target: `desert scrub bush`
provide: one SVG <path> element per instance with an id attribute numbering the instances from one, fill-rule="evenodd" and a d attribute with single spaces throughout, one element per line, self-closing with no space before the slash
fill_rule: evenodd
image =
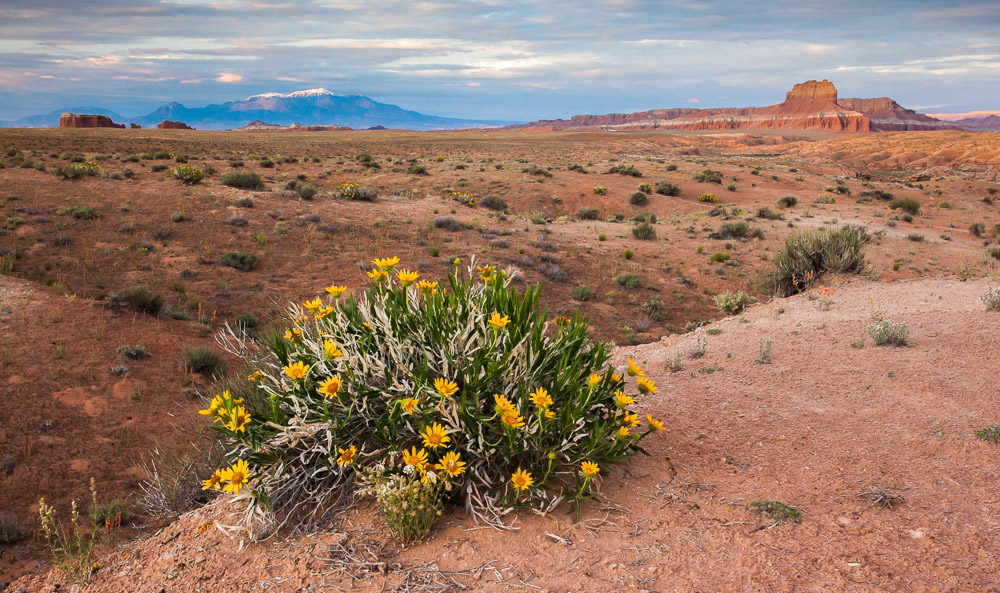
<path id="1" fill-rule="evenodd" d="M 619 275 L 616 279 L 616 283 L 620 288 L 627 289 L 634 289 L 638 287 L 640 282 L 639 278 L 634 274 L 627 273 Z"/>
<path id="2" fill-rule="evenodd" d="M 636 191 L 631 194 L 629 202 L 631 205 L 638 206 L 642 206 L 648 204 L 648 198 L 646 193 L 640 191 Z"/>
<path id="3" fill-rule="evenodd" d="M 66 179 L 76 179 L 83 176 L 100 177 L 106 176 L 105 170 L 99 165 L 92 161 L 78 163 L 73 163 L 65 166 L 58 170 L 59 174 Z"/>
<path id="4" fill-rule="evenodd" d="M 73 218 L 79 220 L 93 220 L 101 218 L 102 214 L 100 211 L 88 206 L 76 206 L 71 208 L 67 211 L 68 215 Z"/>
<path id="5" fill-rule="evenodd" d="M 631 229 L 631 231 L 634 237 L 639 240 L 656 240 L 656 232 L 654 227 L 648 222 L 642 222 Z"/>
<path id="6" fill-rule="evenodd" d="M 655 184 L 654 189 L 655 193 L 666 196 L 676 197 L 680 195 L 681 188 L 675 184 L 665 181 L 660 181 Z"/>
<path id="7" fill-rule="evenodd" d="M 783 196 L 777 200 L 777 205 L 782 208 L 790 208 L 795 206 L 798 202 L 797 198 L 793 196 Z"/>
<path id="8" fill-rule="evenodd" d="M 222 255 L 220 260 L 222 265 L 240 270 L 246 272 L 256 269 L 258 264 L 258 258 L 254 253 L 240 251 L 242 252 L 228 252 Z"/>
<path id="9" fill-rule="evenodd" d="M 1000 443 L 1000 424 L 992 425 L 975 431 L 975 436 L 980 439 L 993 443 Z"/>
<path id="10" fill-rule="evenodd" d="M 784 213 L 776 212 L 765 206 L 758 208 L 756 215 L 758 218 L 762 218 L 768 220 L 784 220 Z"/>
<path id="11" fill-rule="evenodd" d="M 113 300 L 126 304 L 135 311 L 156 316 L 162 312 L 165 302 L 163 297 L 159 293 L 155 293 L 144 286 L 132 286 L 124 289 L 119 293 L 113 297 Z"/>
<path id="12" fill-rule="evenodd" d="M 740 313 L 749 305 L 757 302 L 756 298 L 741 291 L 735 293 L 729 292 L 721 293 L 713 298 L 716 305 L 720 310 L 728 315 L 735 315 Z"/>
<path id="13" fill-rule="evenodd" d="M 195 346 L 182 348 L 182 363 L 186 371 L 202 374 L 207 377 L 221 377 L 225 370 L 226 366 L 225 360 L 219 352 L 207 346 Z"/>
<path id="14" fill-rule="evenodd" d="M 751 502 L 747 505 L 747 509 L 767 516 L 779 524 L 787 522 L 799 522 L 802 517 L 802 513 L 797 508 L 778 501 L 755 501 Z"/>
<path id="15" fill-rule="evenodd" d="M 859 201 L 864 198 L 880 200 L 881 201 L 890 201 L 894 198 L 893 194 L 879 189 L 874 190 L 867 190 L 859 193 Z"/>
<path id="16" fill-rule="evenodd" d="M 139 361 L 146 357 L 148 353 L 147 349 L 144 345 L 138 344 L 133 345 L 123 345 L 118 347 L 116 351 L 119 356 L 127 360 L 134 360 Z"/>
<path id="17" fill-rule="evenodd" d="M 985 224 L 981 223 L 970 223 L 970 232 L 974 237 L 981 238 L 983 237 L 986 231 Z"/>
<path id="18" fill-rule="evenodd" d="M 553 174 L 547 169 L 541 167 L 535 164 L 529 166 L 522 169 L 521 172 L 537 176 L 549 178 L 553 177 Z"/>
<path id="19" fill-rule="evenodd" d="M 413 164 L 408 167 L 406 173 L 412 175 L 429 175 L 429 174 L 425 166 L 417 164 Z"/>
<path id="20" fill-rule="evenodd" d="M 627 167 L 620 165 L 616 166 L 612 166 L 607 172 L 607 174 L 617 174 L 625 176 L 642 177 L 642 173 L 636 168 L 632 164 Z"/>
<path id="21" fill-rule="evenodd" d="M 171 174 L 172 178 L 183 184 L 192 185 L 199 183 L 205 176 L 204 172 L 192 166 L 185 164 L 181 164 L 171 170 Z"/>
<path id="22" fill-rule="evenodd" d="M 498 196 L 494 195 L 488 195 L 481 200 L 480 204 L 487 209 L 499 212 L 506 212 L 508 208 L 508 205 L 506 201 Z"/>
<path id="23" fill-rule="evenodd" d="M 743 221 L 731 221 L 722 224 L 717 234 L 721 238 L 743 238 L 748 236 L 749 231 L 749 227 L 747 223 Z"/>
<path id="24" fill-rule="evenodd" d="M 338 194 L 340 198 L 345 199 L 365 201 L 372 202 L 376 201 L 378 197 L 378 193 L 377 189 L 366 186 L 361 186 L 354 183 L 343 183 L 338 186 Z"/>
<path id="25" fill-rule="evenodd" d="M 986 293 L 981 296 L 981 299 L 986 306 L 987 310 L 994 311 L 1000 311 L 1000 288 L 989 288 Z"/>
<path id="26" fill-rule="evenodd" d="M 900 209 L 911 215 L 915 215 L 919 213 L 921 206 L 920 202 L 913 198 L 905 197 L 898 198 L 895 198 L 890 201 L 889 207 L 894 210 L 896 209 Z"/>
<path id="27" fill-rule="evenodd" d="M 588 208 L 584 207 L 579 209 L 577 215 L 581 220 L 598 220 L 600 217 L 600 210 L 597 208 Z"/>
<path id="28" fill-rule="evenodd" d="M 647 194 L 653 193 L 654 186 L 649 183 L 644 182 L 637 185 L 637 191 Z"/>
<path id="29" fill-rule="evenodd" d="M 256 173 L 249 171 L 241 170 L 239 171 L 231 171 L 224 173 L 220 179 L 220 183 L 223 185 L 236 188 L 250 190 L 265 190 L 265 185 L 261 177 Z"/>
<path id="30" fill-rule="evenodd" d="M 38 511 L 40 528 L 52 555 L 55 568 L 75 582 L 82 582 L 87 578 L 92 567 L 91 561 L 95 537 L 94 531 L 85 527 L 82 523 L 76 501 L 71 502 L 70 520 L 67 525 L 60 520 L 54 508 L 50 506 L 41 497 Z"/>
<path id="31" fill-rule="evenodd" d="M 0 517 L 0 545 L 10 545 L 15 544 L 25 539 L 28 535 L 28 531 L 22 522 L 6 517 Z"/>
<path id="32" fill-rule="evenodd" d="M 595 185 L 592 189 L 592 193 L 596 195 L 606 195 L 608 190 L 606 186 L 599 185 Z"/>
<path id="33" fill-rule="evenodd" d="M 245 523 L 257 535 L 281 526 L 310 524 L 357 501 L 351 495 L 361 484 L 377 488 L 392 479 L 391 489 L 410 500 L 419 497 L 401 492 L 415 481 L 440 485 L 440 491 L 420 494 L 429 505 L 453 502 L 464 505 L 477 521 L 499 526 L 511 508 L 549 509 L 564 498 L 577 502 L 594 496 L 595 476 L 641 451 L 641 441 L 663 424 L 648 416 L 644 427 L 630 406 L 634 402 L 623 374 L 609 366 L 609 346 L 590 342 L 583 317 L 558 318 L 552 330 L 540 305 L 538 284 L 520 293 L 512 289 L 510 274 L 490 266 L 461 268 L 456 263 L 443 283 L 421 280 L 418 273 L 397 268 L 398 258 L 376 259 L 367 289 L 356 297 L 344 297 L 345 287 L 330 286 L 326 296 L 288 307 L 289 331 L 275 335 L 260 348 L 231 334 L 219 338 L 256 368 L 247 389 L 222 392 L 203 413 L 216 421 L 211 425 L 227 441 L 229 467 L 206 480 L 206 485 L 249 495 Z M 657 387 L 630 361 L 629 371 L 640 393 L 654 393 Z"/>
<path id="34" fill-rule="evenodd" d="M 863 227 L 846 226 L 833 230 L 805 231 L 790 236 L 786 239 L 784 248 L 776 253 L 772 259 L 776 270 L 769 279 L 774 291 L 781 296 L 788 296 L 808 289 L 825 272 L 842 273 L 863 273 L 866 267 L 865 258 L 865 245 L 871 239 Z"/>
<path id="35" fill-rule="evenodd" d="M 707 203 L 718 203 L 718 197 L 713 193 L 707 192 L 699 195 L 696 199 L 700 202 Z"/>
<path id="36" fill-rule="evenodd" d="M 582 302 L 586 302 L 593 298 L 595 294 L 589 287 L 583 286 L 578 286 L 571 289 L 570 294 L 573 299 Z"/>
<path id="37" fill-rule="evenodd" d="M 249 197 L 241 197 L 236 200 L 235 203 L 238 207 L 247 208 L 254 208 L 254 202 L 253 198 Z"/>
<path id="38" fill-rule="evenodd" d="M 814 200 L 814 204 L 837 204 L 836 200 L 832 195 L 822 194 Z"/>
<path id="39" fill-rule="evenodd" d="M 478 200 L 475 194 L 457 191 L 452 191 L 447 194 L 448 198 L 458 202 L 465 206 L 472 208 L 475 208 Z"/>
<path id="40" fill-rule="evenodd" d="M 433 227 L 443 229 L 454 232 L 463 229 L 463 224 L 452 216 L 442 216 L 440 217 L 436 217 L 433 221 Z"/>
<path id="41" fill-rule="evenodd" d="M 905 322 L 895 322 L 891 320 L 880 320 L 868 326 L 866 331 L 871 337 L 876 346 L 881 346 L 885 345 L 898 346 L 908 346 L 907 336 L 908 330 Z"/>
<path id="42" fill-rule="evenodd" d="M 722 172 L 706 169 L 694 174 L 693 177 L 697 182 L 707 182 L 721 184 L 722 182 Z"/>

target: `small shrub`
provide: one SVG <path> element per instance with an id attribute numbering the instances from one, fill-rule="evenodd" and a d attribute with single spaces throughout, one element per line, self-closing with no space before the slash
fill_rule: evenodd
<path id="1" fill-rule="evenodd" d="M 890 201 L 894 198 L 893 194 L 882 190 L 868 190 L 866 191 L 862 191 L 859 195 L 859 202 L 863 199 L 874 199 L 882 201 Z"/>
<path id="2" fill-rule="evenodd" d="M 525 173 L 537 176 L 549 178 L 553 177 L 553 174 L 548 170 L 544 168 L 540 167 L 536 164 L 531 165 L 522 169 L 522 173 Z"/>
<path id="3" fill-rule="evenodd" d="M 124 359 L 138 361 L 146 357 L 148 353 L 146 347 L 140 344 L 133 345 L 122 345 L 117 348 L 117 354 Z"/>
<path id="4" fill-rule="evenodd" d="M 25 539 L 28 535 L 28 531 L 22 522 L 6 517 L 0 517 L 0 545 L 13 545 Z"/>
<path id="5" fill-rule="evenodd" d="M 614 166 L 610 168 L 607 172 L 609 174 L 617 174 L 625 176 L 642 177 L 642 173 L 638 169 L 631 165 L 627 167 L 623 166 Z"/>
<path id="6" fill-rule="evenodd" d="M 548 279 L 557 282 L 565 282 L 568 278 L 568 274 L 555 263 L 548 263 L 541 267 L 541 273 Z"/>
<path id="7" fill-rule="evenodd" d="M 76 206 L 69 209 L 68 213 L 72 218 L 80 220 L 92 220 L 101 218 L 102 214 L 101 212 L 88 206 Z"/>
<path id="8" fill-rule="evenodd" d="M 464 228 L 461 222 L 451 216 L 442 216 L 434 218 L 433 223 L 434 227 L 454 232 Z"/>
<path id="9" fill-rule="evenodd" d="M 594 292 L 589 288 L 585 286 L 578 286 L 571 289 L 570 294 L 572 298 L 581 302 L 586 302 L 593 298 Z"/>
<path id="10" fill-rule="evenodd" d="M 768 339 L 760 338 L 759 341 L 759 353 L 758 358 L 755 359 L 755 363 L 762 364 L 769 364 L 772 362 L 771 357 L 772 341 L 769 337 Z"/>
<path id="11" fill-rule="evenodd" d="M 226 366 L 224 357 L 215 350 L 206 346 L 196 346 L 194 347 L 184 347 L 182 351 L 182 361 L 185 369 L 193 373 L 197 373 L 207 377 L 221 378 Z"/>
<path id="12" fill-rule="evenodd" d="M 652 184 L 644 182 L 637 185 L 637 191 L 642 192 L 646 194 L 650 194 L 654 188 Z"/>
<path id="13" fill-rule="evenodd" d="M 598 220 L 600 217 L 600 210 L 597 208 L 582 208 L 578 210 L 577 216 L 582 220 Z"/>
<path id="14" fill-rule="evenodd" d="M 222 265 L 234 268 L 246 272 L 256 269 L 258 262 L 257 256 L 253 253 L 240 251 L 242 252 L 228 252 L 222 255 L 220 260 Z"/>
<path id="15" fill-rule="evenodd" d="M 749 227 L 747 223 L 743 221 L 733 221 L 733 222 L 722 223 L 718 232 L 719 237 L 724 238 L 743 238 L 748 236 L 749 231 Z"/>
<path id="16" fill-rule="evenodd" d="M 822 194 L 814 200 L 814 204 L 837 204 L 836 200 L 832 195 Z"/>
<path id="17" fill-rule="evenodd" d="M 583 174 L 587 174 L 590 172 L 581 165 L 577 164 L 570 164 L 567 168 L 568 171 L 572 171 L 577 172 Z"/>
<path id="18" fill-rule="evenodd" d="M 136 311 L 156 316 L 160 314 L 164 306 L 164 300 L 161 294 L 154 293 L 144 286 L 135 286 L 126 288 L 119 293 L 115 299 L 126 304 Z"/>
<path id="19" fill-rule="evenodd" d="M 634 255 L 634 251 L 631 249 L 625 249 L 623 255 L 626 260 L 630 260 L 633 259 Z"/>
<path id="20" fill-rule="evenodd" d="M 221 185 L 248 190 L 265 190 L 265 185 L 261 177 L 256 173 L 249 171 L 242 170 L 240 171 L 230 171 L 223 174 L 220 180 Z"/>
<path id="21" fill-rule="evenodd" d="M 627 289 L 634 289 L 638 287 L 640 283 L 640 279 L 635 274 L 629 273 L 619 275 L 616 279 L 616 283 L 620 288 Z"/>
<path id="22" fill-rule="evenodd" d="M 889 205 L 892 210 L 900 209 L 911 215 L 915 215 L 919 213 L 921 205 L 920 202 L 913 198 L 905 197 L 901 197 L 892 199 Z"/>
<path id="23" fill-rule="evenodd" d="M 257 324 L 255 316 L 250 313 L 240 313 L 235 319 L 235 323 L 237 327 L 242 333 L 246 333 L 255 328 Z"/>
<path id="24" fill-rule="evenodd" d="M 642 222 L 632 228 L 632 233 L 635 238 L 641 240 L 656 240 L 656 232 L 654 227 L 648 222 Z"/>
<path id="25" fill-rule="evenodd" d="M 681 188 L 675 184 L 665 181 L 660 181 L 655 184 L 654 189 L 655 193 L 666 196 L 676 197 L 680 195 Z"/>
<path id="26" fill-rule="evenodd" d="M 508 208 L 507 202 L 503 199 L 496 195 L 488 195 L 481 200 L 480 204 L 484 207 L 491 210 L 501 212 L 506 212 Z"/>
<path id="27" fill-rule="evenodd" d="M 987 310 L 994 311 L 1000 311 L 1000 288 L 990 288 L 985 294 L 980 297 L 986 306 Z"/>
<path id="28" fill-rule="evenodd" d="M 248 222 L 242 215 L 238 213 L 234 213 L 226 220 L 226 224 L 231 226 L 238 227 L 244 227 L 248 226 Z"/>
<path id="29" fill-rule="evenodd" d="M 981 223 L 971 223 L 970 226 L 970 232 L 974 237 L 981 238 L 983 237 L 986 231 L 985 224 Z"/>
<path id="30" fill-rule="evenodd" d="M 710 257 L 710 261 L 717 263 L 723 263 L 731 260 L 731 254 L 728 252 L 714 252 Z"/>
<path id="31" fill-rule="evenodd" d="M 183 184 L 192 185 L 199 183 L 204 177 L 204 173 L 203 171 L 186 164 L 182 164 L 171 170 L 171 176 L 176 180 Z"/>
<path id="32" fill-rule="evenodd" d="M 867 327 L 867 332 L 871 337 L 876 346 L 890 345 L 893 346 L 908 346 L 907 336 L 908 330 L 906 324 L 902 322 L 894 322 L 890 320 L 881 320 L 872 324 Z"/>
<path id="33" fill-rule="evenodd" d="M 858 227 L 846 226 L 835 230 L 809 231 L 798 233 L 790 236 L 786 239 L 784 248 L 776 253 L 772 258 L 775 268 L 775 272 L 771 279 L 776 293 L 786 296 L 808 289 L 825 272 L 842 273 L 862 273 L 865 268 L 865 246 L 870 239 L 865 229 Z"/>
<path id="34" fill-rule="evenodd" d="M 721 184 L 722 182 L 722 172 L 706 169 L 693 175 L 693 178 L 699 182 L 707 182 Z"/>
<path id="35" fill-rule="evenodd" d="M 417 164 L 412 164 L 407 168 L 407 173 L 411 175 L 429 175 L 429 174 L 425 166 Z"/>
<path id="36" fill-rule="evenodd" d="M 757 211 L 757 217 L 769 220 L 784 220 L 784 214 L 774 211 L 767 207 L 760 207 Z"/>
<path id="37" fill-rule="evenodd" d="M 65 179 L 76 179 L 83 176 L 100 177 L 106 176 L 105 170 L 93 161 L 86 161 L 88 162 L 74 163 L 63 167 L 58 171 Z"/>
<path id="38" fill-rule="evenodd" d="M 718 203 L 718 197 L 714 193 L 710 193 L 706 192 L 699 195 L 696 199 L 700 202 L 707 203 Z"/>
<path id="39" fill-rule="evenodd" d="M 725 292 L 714 297 L 714 301 L 716 305 L 720 310 L 728 315 L 735 315 L 740 313 L 749 305 L 757 302 L 756 298 L 741 291 L 735 293 Z"/>
<path id="40" fill-rule="evenodd" d="M 636 206 L 642 206 L 648 204 L 648 198 L 646 194 L 640 191 L 635 191 L 637 192 L 632 193 L 629 201 L 631 205 Z"/>
<path id="41" fill-rule="evenodd" d="M 793 196 L 783 196 L 777 200 L 777 205 L 782 208 L 790 208 L 795 206 L 798 202 L 797 198 Z"/>
<path id="42" fill-rule="evenodd" d="M 801 521 L 802 515 L 801 511 L 794 507 L 778 501 L 755 501 L 751 502 L 747 505 L 747 509 L 767 516 L 773 520 L 778 524 L 789 522 L 797 522 Z"/>
<path id="43" fill-rule="evenodd" d="M 596 195 L 606 195 L 608 190 L 606 186 L 597 185 L 592 188 L 592 193 Z"/>
<path id="44" fill-rule="evenodd" d="M 311 184 L 305 183 L 298 183 L 295 190 L 302 200 L 312 200 L 317 193 L 317 188 Z"/>
<path id="45" fill-rule="evenodd" d="M 979 439 L 993 443 L 1000 443 L 1000 424 L 994 425 L 975 431 L 975 436 Z"/>

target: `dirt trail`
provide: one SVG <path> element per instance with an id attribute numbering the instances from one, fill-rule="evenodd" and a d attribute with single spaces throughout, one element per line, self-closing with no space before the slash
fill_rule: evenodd
<path id="1" fill-rule="evenodd" d="M 519 515 L 514 533 L 477 529 L 460 511 L 444 517 L 427 542 L 404 550 L 391 543 L 369 508 L 343 515 L 327 533 L 250 546 L 244 551 L 217 526 L 226 523 L 228 500 L 188 514 L 148 539 L 127 544 L 105 558 L 87 591 L 409 591 L 473 590 L 478 591 L 865 591 L 1000 591 L 1000 508 L 995 485 L 1000 448 L 975 438 L 974 430 L 1000 421 L 998 314 L 987 312 L 979 298 L 994 283 L 940 278 L 882 284 L 854 280 L 837 288 L 829 311 L 808 295 L 779 299 L 686 335 L 666 337 L 664 342 L 616 350 L 616 365 L 633 356 L 659 385 L 658 394 L 641 399 L 641 410 L 665 419 L 669 429 L 649 441 L 650 457 L 637 458 L 623 475 L 605 475 L 603 503 L 588 505 L 576 525 L 562 508 L 550 516 Z M 887 319 L 908 323 L 911 347 L 875 347 L 864 331 L 876 309 Z M 802 521 L 777 526 L 744 508 L 750 501 L 779 500 L 802 510 Z M 906 497 L 895 509 L 878 508 L 858 495 L 877 487 Z M 52 571 L 43 577 L 15 582 L 11 590 L 53 591 L 60 577 Z M 771 364 L 756 364 L 761 339 L 772 341 Z M 664 365 L 679 351 L 684 370 L 671 374 Z M 703 358 L 687 354 L 702 339 L 708 343 Z M 211 519 L 216 526 L 199 535 L 197 527 Z"/>

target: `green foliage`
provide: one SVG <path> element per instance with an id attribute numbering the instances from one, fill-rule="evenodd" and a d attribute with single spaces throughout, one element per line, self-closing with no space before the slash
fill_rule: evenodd
<path id="1" fill-rule="evenodd" d="M 640 283 L 638 276 L 630 273 L 620 274 L 616 279 L 616 283 L 620 288 L 627 289 L 634 289 L 638 287 Z"/>
<path id="2" fill-rule="evenodd" d="M 757 213 L 757 217 L 769 220 L 784 220 L 784 214 L 774 211 L 769 208 L 767 206 L 758 208 Z"/>
<path id="3" fill-rule="evenodd" d="M 654 189 L 655 193 L 662 195 L 675 197 L 680 195 L 681 188 L 677 185 L 666 181 L 660 181 L 655 184 Z"/>
<path id="4" fill-rule="evenodd" d="M 609 174 L 617 174 L 625 176 L 642 177 L 642 173 L 638 169 L 631 165 L 627 167 L 621 165 L 610 167 L 610 169 L 606 172 Z"/>
<path id="5" fill-rule="evenodd" d="M 798 202 L 797 198 L 793 196 L 783 196 L 777 200 L 777 205 L 782 208 L 790 208 L 795 206 Z"/>
<path id="6" fill-rule="evenodd" d="M 642 206 L 648 204 L 648 198 L 646 193 L 639 191 L 635 191 L 637 192 L 632 193 L 629 201 L 631 205 L 638 206 Z"/>
<path id="7" fill-rule="evenodd" d="M 641 240 L 656 240 L 656 232 L 654 227 L 648 222 L 642 222 L 632 228 L 632 233 L 635 238 Z"/>
<path id="8" fill-rule="evenodd" d="M 221 260 L 222 265 L 234 268 L 245 272 L 255 270 L 258 264 L 258 258 L 254 253 L 242 252 L 228 252 L 222 255 Z"/>
<path id="9" fill-rule="evenodd" d="M 305 310 L 294 304 L 288 310 L 289 332 L 266 339 L 267 350 L 253 354 L 257 382 L 216 399 L 209 412 L 224 420 L 212 425 L 227 443 L 228 462 L 247 461 L 253 478 L 247 486 L 252 496 L 248 528 L 258 516 L 286 520 L 293 526 L 355 503 L 351 494 L 361 482 L 373 488 L 393 530 L 406 539 L 422 535 L 445 499 L 462 504 L 479 520 L 498 525 L 510 507 L 548 509 L 562 496 L 575 502 L 596 496 L 581 463 L 594 462 L 605 472 L 642 450 L 639 443 L 656 427 L 640 428 L 638 418 L 615 401 L 615 391 L 629 388 L 610 365 L 610 347 L 589 341 L 586 324 L 578 314 L 550 325 L 540 304 L 540 286 L 528 287 L 522 295 L 512 288 L 508 274 L 491 267 L 460 269 L 456 266 L 440 286 L 413 284 L 416 279 L 393 270 L 396 261 L 376 261 L 376 269 L 386 274 L 357 297 L 341 297 L 306 306 L 317 314 L 302 320 Z M 426 516 L 394 516 L 401 500 L 426 502 Z M 242 398 L 250 419 L 239 431 L 234 429 L 237 397 Z M 422 484 L 441 484 L 440 490 L 414 486 L 418 475 Z M 449 441 L 427 437 L 434 427 Z M 532 483 L 513 479 L 528 472 Z"/>
<path id="10" fill-rule="evenodd" d="M 182 360 L 184 368 L 189 372 L 198 373 L 208 377 L 213 377 L 220 378 L 224 372 L 226 367 L 225 359 L 215 350 L 206 346 L 195 346 L 193 347 L 184 347 L 182 351 Z"/>
<path id="11" fill-rule="evenodd" d="M 920 202 L 913 198 L 907 197 L 901 197 L 899 198 L 895 198 L 891 200 L 889 205 L 891 209 L 900 209 L 911 215 L 915 215 L 919 213 L 921 206 Z"/>
<path id="12" fill-rule="evenodd" d="M 72 218 L 80 220 L 93 220 L 101 218 L 102 214 L 100 211 L 88 206 L 75 206 L 66 211 Z"/>
<path id="13" fill-rule="evenodd" d="M 907 336 L 908 330 L 905 322 L 895 322 L 891 320 L 880 320 L 868 326 L 867 331 L 877 346 L 889 345 L 892 346 L 908 346 Z"/>
<path id="14" fill-rule="evenodd" d="M 976 430 L 975 433 L 976 437 L 982 440 L 993 443 L 1000 443 L 1000 424 L 995 424 L 982 429 Z"/>
<path id="15" fill-rule="evenodd" d="M 136 311 L 156 316 L 163 310 L 164 304 L 164 298 L 158 293 L 154 293 L 144 286 L 134 286 L 126 288 L 116 295 L 115 300 L 126 304 Z"/>
<path id="16" fill-rule="evenodd" d="M 980 297 L 986 306 L 987 310 L 994 311 L 1000 311 L 1000 288 L 989 288 L 985 294 Z"/>
<path id="17" fill-rule="evenodd" d="M 571 289 L 570 293 L 573 298 L 578 301 L 583 302 L 589 301 L 594 296 L 594 292 L 589 288 L 585 286 L 578 286 Z"/>
<path id="18" fill-rule="evenodd" d="M 240 171 L 230 171 L 223 174 L 220 180 L 221 185 L 242 189 L 251 190 L 265 190 L 265 185 L 261 177 L 256 173 L 250 171 L 242 170 Z"/>
<path id="19" fill-rule="evenodd" d="M 749 227 L 747 223 L 743 221 L 730 221 L 722 224 L 718 232 L 719 238 L 743 238 L 747 236 L 749 231 Z"/>
<path id="20" fill-rule="evenodd" d="M 707 182 L 721 184 L 722 182 L 722 172 L 706 169 L 693 175 L 694 179 L 699 182 Z"/>
<path id="21" fill-rule="evenodd" d="M 86 161 L 88 162 L 74 163 L 63 167 L 57 172 L 67 179 L 76 179 L 83 176 L 100 177 L 106 176 L 104 169 L 93 161 Z"/>
<path id="22" fill-rule="evenodd" d="M 890 201 L 894 198 L 893 194 L 880 189 L 870 190 L 862 191 L 859 195 L 859 201 L 865 198 L 874 199 L 882 201 Z"/>
<path id="23" fill-rule="evenodd" d="M 728 315 L 735 315 L 740 313 L 749 305 L 757 302 L 756 298 L 741 291 L 735 293 L 729 292 L 722 293 L 712 298 L 720 310 Z"/>
<path id="24" fill-rule="evenodd" d="M 521 172 L 537 176 L 549 178 L 553 177 L 553 174 L 547 169 L 541 167 L 536 164 L 531 165 L 531 166 L 523 168 Z"/>
<path id="25" fill-rule="evenodd" d="M 204 177 L 204 172 L 196 168 L 186 164 L 181 164 L 171 170 L 171 176 L 176 180 L 183 184 L 192 185 L 199 183 Z"/>
<path id="26" fill-rule="evenodd" d="M 496 195 L 488 195 L 481 200 L 480 204 L 484 207 L 491 210 L 501 212 L 506 212 L 508 208 L 507 201 Z"/>
<path id="27" fill-rule="evenodd" d="M 837 204 L 836 200 L 833 196 L 825 194 L 821 194 L 821 195 L 817 197 L 814 201 L 815 204 Z"/>
<path id="28" fill-rule="evenodd" d="M 579 209 L 577 215 L 581 220 L 598 220 L 600 217 L 600 210 L 597 208 L 588 208 L 584 207 Z"/>
<path id="29" fill-rule="evenodd" d="M 653 193 L 654 186 L 649 183 L 644 182 L 637 185 L 637 191 L 647 194 Z"/>
<path id="30" fill-rule="evenodd" d="M 775 273 L 770 279 L 777 294 L 787 296 L 810 288 L 816 280 L 826 272 L 843 273 L 863 273 L 866 265 L 865 256 L 865 245 L 870 239 L 865 229 L 860 227 L 847 226 L 834 230 L 806 231 L 791 235 L 786 239 L 784 248 L 776 253 L 772 259 L 775 267 Z"/>
<path id="31" fill-rule="evenodd" d="M 767 516 L 779 523 L 792 522 L 797 522 L 801 521 L 802 515 L 801 511 L 797 508 L 778 501 L 764 500 L 766 501 L 753 501 L 747 505 L 747 509 Z"/>
<path id="32" fill-rule="evenodd" d="M 606 186 L 599 185 L 595 185 L 592 189 L 592 193 L 596 195 L 606 195 L 608 191 Z"/>

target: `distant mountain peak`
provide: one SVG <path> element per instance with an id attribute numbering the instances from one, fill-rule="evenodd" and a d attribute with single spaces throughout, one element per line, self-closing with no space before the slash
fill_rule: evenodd
<path id="1" fill-rule="evenodd" d="M 313 89 L 307 89 L 285 94 L 283 93 L 269 92 L 250 96 L 245 100 L 250 101 L 258 99 L 279 98 L 295 98 L 312 97 L 326 95 L 334 95 L 333 91 L 323 88 L 317 88 Z"/>

